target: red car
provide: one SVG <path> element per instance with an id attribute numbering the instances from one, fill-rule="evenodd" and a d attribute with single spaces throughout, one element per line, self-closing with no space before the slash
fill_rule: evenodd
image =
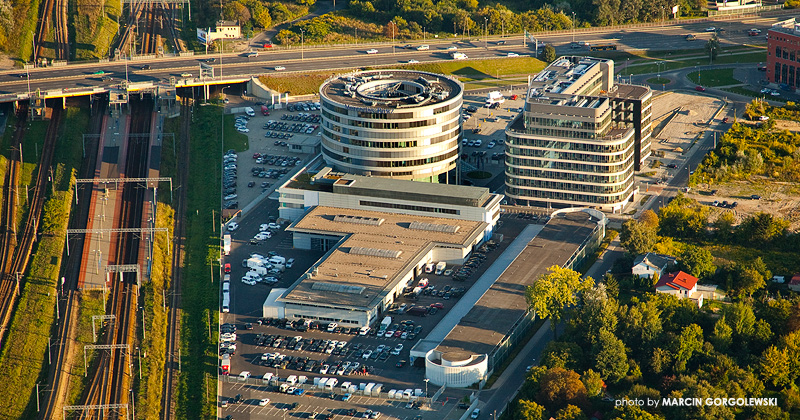
<path id="1" fill-rule="evenodd" d="M 511 95 L 510 99 L 512 100 L 516 100 L 518 99 L 518 95 L 514 94 L 512 95 Z"/>
<path id="2" fill-rule="evenodd" d="M 224 266 L 224 273 L 227 274 L 231 273 L 231 265 L 230 263 L 226 263 Z"/>
<path id="3" fill-rule="evenodd" d="M 272 48 L 273 46 L 274 45 L 270 42 L 264 42 L 263 44 L 263 48 Z"/>
<path id="4" fill-rule="evenodd" d="M 434 307 L 438 309 L 443 309 L 443 307 L 444 307 L 442 303 L 438 303 L 438 302 L 430 305 L 430 307 Z"/>
<path id="5" fill-rule="evenodd" d="M 722 119 L 722 123 L 728 123 L 729 119 L 730 118 L 726 117 Z"/>
<path id="6" fill-rule="evenodd" d="M 695 89 L 697 91 L 704 92 L 706 89 L 704 87 L 700 86 L 696 86 Z"/>
<path id="7" fill-rule="evenodd" d="M 394 337 L 400 337 L 402 335 L 403 331 L 402 330 L 398 330 L 394 333 Z"/>

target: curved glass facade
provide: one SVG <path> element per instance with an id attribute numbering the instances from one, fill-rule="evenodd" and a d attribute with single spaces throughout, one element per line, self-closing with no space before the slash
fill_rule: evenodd
<path id="1" fill-rule="evenodd" d="M 461 135 L 460 116 L 463 88 L 460 82 L 442 75 L 404 70 L 360 72 L 327 80 L 320 88 L 322 153 L 326 163 L 343 172 L 400 179 L 438 182 L 439 175 L 455 169 Z"/>

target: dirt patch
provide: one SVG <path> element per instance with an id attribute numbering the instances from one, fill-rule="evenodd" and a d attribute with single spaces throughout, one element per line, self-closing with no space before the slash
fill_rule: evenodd
<path id="1" fill-rule="evenodd" d="M 0 70 L 11 70 L 15 68 L 15 61 L 11 57 L 6 54 L 2 53 L 0 53 Z"/>
<path id="2" fill-rule="evenodd" d="M 711 206 L 714 201 L 731 203 L 737 201 L 737 207 L 733 209 L 727 209 L 712 207 L 713 213 L 710 220 L 715 220 L 717 214 L 724 211 L 733 212 L 739 223 L 748 216 L 760 212 L 768 213 L 789 221 L 791 230 L 796 231 L 800 230 L 800 185 L 795 183 L 779 182 L 762 177 L 754 177 L 748 181 L 734 181 L 723 184 L 699 187 L 691 191 L 686 195 L 697 200 L 702 204 Z M 752 195 L 759 195 L 761 199 L 751 199 Z M 711 190 L 718 190 L 715 194 L 711 196 Z"/>
<path id="3" fill-rule="evenodd" d="M 787 130 L 796 132 L 800 132 L 800 122 L 787 120 L 777 120 L 776 118 L 774 128 L 778 130 Z"/>

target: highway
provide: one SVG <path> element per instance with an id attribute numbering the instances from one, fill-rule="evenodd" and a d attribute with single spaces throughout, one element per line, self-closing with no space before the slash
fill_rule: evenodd
<path id="1" fill-rule="evenodd" d="M 455 46 L 471 58 L 503 58 L 509 53 L 532 55 L 538 51 L 533 42 L 527 42 L 524 47 L 521 35 L 503 38 L 504 45 L 496 35 L 487 39 L 480 37 L 465 41 L 457 40 L 429 40 L 399 41 L 394 44 L 381 43 L 332 47 L 310 47 L 261 51 L 257 57 L 247 57 L 239 53 L 214 54 L 185 57 L 170 57 L 141 60 L 129 60 L 127 67 L 123 61 L 99 63 L 77 63 L 64 66 L 0 72 L 0 94 L 23 93 L 40 89 L 55 89 L 65 87 L 111 86 L 126 78 L 131 82 L 159 81 L 189 73 L 198 78 L 202 61 L 214 68 L 215 76 L 252 75 L 343 69 L 366 66 L 388 65 L 407 62 L 412 59 L 421 62 L 443 60 L 449 60 L 449 47 Z M 724 29 L 720 36 L 722 44 L 727 46 L 744 44 L 766 45 L 764 36 L 750 37 L 746 31 L 754 27 L 764 30 L 777 21 L 783 20 L 786 16 L 752 17 L 728 21 L 685 23 L 669 22 L 662 26 L 632 27 L 621 29 L 583 29 L 547 34 L 536 40 L 555 46 L 558 55 L 573 54 L 589 54 L 588 48 L 572 49 L 569 44 L 574 40 L 595 43 L 616 43 L 621 50 L 672 50 L 701 49 L 711 33 L 704 30 L 711 26 Z M 424 44 L 430 45 L 430 51 L 401 48 L 408 43 L 414 46 Z M 697 35 L 698 41 L 687 41 L 684 36 L 691 33 Z M 287 69 L 278 73 L 273 69 L 281 65 Z M 366 54 L 372 48 L 379 50 L 377 54 Z M 93 74 L 101 70 L 106 74 Z"/>

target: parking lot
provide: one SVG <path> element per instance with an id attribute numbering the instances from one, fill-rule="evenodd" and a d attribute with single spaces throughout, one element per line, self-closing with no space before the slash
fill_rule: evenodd
<path id="1" fill-rule="evenodd" d="M 285 321 L 261 319 L 261 305 L 271 289 L 265 284 L 248 285 L 238 281 L 248 269 L 241 266 L 241 261 L 254 252 L 265 254 L 271 250 L 286 258 L 296 258 L 294 265 L 283 273 L 277 287 L 288 287 L 312 264 L 322 256 L 322 251 L 292 250 L 291 234 L 279 228 L 270 238 L 251 246 L 249 241 L 270 216 L 251 214 L 239 222 L 239 226 L 233 234 L 234 247 L 226 262 L 230 260 L 232 275 L 231 294 L 232 300 L 231 313 L 223 314 L 223 321 L 237 325 L 236 350 L 231 359 L 230 376 L 222 384 L 220 408 L 222 416 L 239 413 L 233 417 L 272 418 L 284 415 L 283 409 L 293 402 L 299 402 L 298 408 L 284 412 L 288 418 L 304 418 L 313 413 L 344 414 L 345 410 L 356 409 L 360 416 L 368 409 L 380 411 L 383 418 L 412 419 L 419 415 L 426 419 L 443 419 L 450 410 L 458 410 L 455 401 L 465 395 L 464 390 L 448 390 L 434 407 L 407 408 L 408 399 L 376 398 L 353 393 L 349 401 L 342 401 L 341 383 L 350 382 L 355 386 L 372 382 L 383 384 L 383 393 L 392 390 L 420 389 L 432 395 L 439 387 L 425 389 L 423 359 L 415 366 L 409 365 L 409 350 L 419 339 L 424 338 L 459 299 L 461 289 L 467 290 L 526 224 L 536 222 L 532 216 L 502 214 L 498 231 L 506 236 L 497 249 L 485 251 L 485 257 L 475 257 L 469 274 L 449 265 L 445 269 L 454 271 L 446 276 L 425 272 L 416 279 L 429 278 L 429 286 L 415 298 L 410 294 L 396 300 L 396 308 L 405 303 L 406 308 L 440 306 L 436 313 L 417 316 L 388 312 L 383 315 L 391 316 L 393 326 L 402 329 L 400 333 L 379 337 L 373 332 L 360 336 L 358 330 L 343 330 L 327 331 L 327 323 L 314 324 L 305 328 L 296 323 L 288 329 Z M 315 378 L 338 378 L 338 384 L 332 391 L 309 390 L 301 396 L 282 393 L 275 385 L 263 384 L 261 378 L 266 374 L 272 374 L 284 380 L 291 375 L 306 376 L 309 389 Z M 236 376 L 246 370 L 252 375 L 251 383 L 240 383 Z M 244 402 L 221 407 L 223 401 L 233 398 L 241 393 Z M 262 397 L 271 399 L 265 407 L 258 404 Z M 395 354 L 391 353 L 400 343 L 403 347 Z M 463 281 L 456 280 L 458 272 L 463 274 Z M 408 325 L 404 339 L 402 328 Z M 246 329 L 244 324 L 251 324 L 252 329 Z"/>
<path id="2" fill-rule="evenodd" d="M 307 137 L 318 138 L 320 116 L 316 105 L 312 102 L 293 103 L 287 108 L 268 111 L 269 115 L 262 115 L 260 102 L 252 103 L 238 101 L 234 99 L 225 106 L 230 109 L 250 106 L 253 110 L 253 115 L 248 115 L 244 112 L 237 114 L 234 123 L 238 131 L 248 136 L 249 150 L 231 155 L 227 153 L 224 159 L 225 169 L 223 180 L 223 207 L 230 209 L 243 208 L 262 194 L 270 192 L 284 181 L 286 176 L 296 167 L 308 161 L 312 156 L 292 150 L 289 143 L 296 139 Z"/>

